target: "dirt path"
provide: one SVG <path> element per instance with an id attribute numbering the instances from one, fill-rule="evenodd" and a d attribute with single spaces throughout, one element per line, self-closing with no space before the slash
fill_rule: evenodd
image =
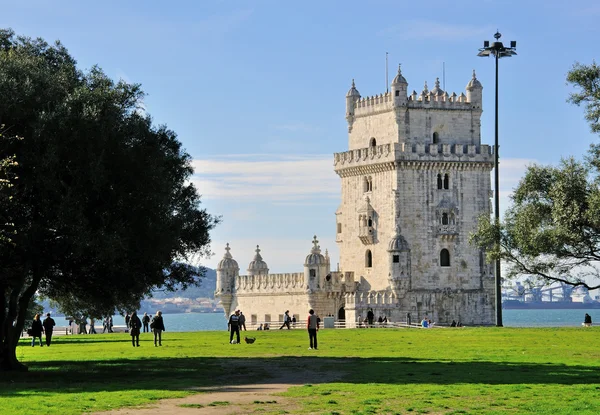
<path id="1" fill-rule="evenodd" d="M 203 415 L 233 415 L 252 414 L 258 411 L 263 414 L 278 413 L 282 410 L 293 411 L 294 403 L 289 399 L 278 395 L 293 386 L 308 384 L 328 383 L 339 379 L 344 373 L 330 371 L 324 372 L 304 367 L 291 370 L 289 367 L 285 369 L 274 368 L 271 372 L 271 377 L 262 383 L 227 385 L 193 389 L 201 392 L 184 398 L 162 400 L 150 406 L 134 408 L 127 408 L 106 412 L 97 413 L 97 415 L 184 415 L 188 414 Z"/>

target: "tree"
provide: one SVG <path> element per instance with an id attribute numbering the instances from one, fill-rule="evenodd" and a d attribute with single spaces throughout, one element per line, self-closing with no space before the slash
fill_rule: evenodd
<path id="1" fill-rule="evenodd" d="M 508 265 L 507 278 L 526 276 L 548 283 L 559 282 L 574 286 L 582 286 L 591 290 L 600 288 L 600 149 L 597 144 L 591 144 L 586 160 L 580 162 L 571 157 L 562 160 L 558 167 L 533 165 L 529 167 L 512 195 L 512 206 L 506 211 L 503 223 L 495 224 L 487 217 L 481 218 L 476 233 L 471 236 L 471 241 L 486 251 L 489 260 L 500 259 Z M 586 117 L 594 132 L 600 132 L 600 68 L 594 63 L 588 66 L 575 63 L 566 80 L 580 90 L 570 95 L 569 101 L 579 105 L 586 102 Z"/>
<path id="2" fill-rule="evenodd" d="M 141 299 L 154 288 L 194 285 L 203 275 L 205 270 L 185 263 L 190 258 L 209 254 L 210 231 L 220 220 L 200 208 L 200 197 L 188 178 L 193 172 L 190 157 L 183 149 L 174 132 L 163 126 L 155 127 L 150 117 L 141 111 L 140 103 L 144 95 L 139 85 L 112 81 L 97 66 L 85 73 L 77 69 L 75 61 L 58 41 L 52 47 L 42 40 L 17 37 L 9 30 L 1 30 L 0 38 L 0 125 L 5 125 L 5 133 L 0 142 L 0 160 L 15 159 L 10 168 L 10 186 L 0 186 L 0 210 L 3 224 L 11 224 L 10 238 L 0 238 L 0 369 L 25 369 L 17 360 L 15 349 L 25 321 L 28 304 L 36 293 L 56 301 L 66 308 L 80 310 L 87 315 L 108 315 L 117 310 L 136 309 Z"/>

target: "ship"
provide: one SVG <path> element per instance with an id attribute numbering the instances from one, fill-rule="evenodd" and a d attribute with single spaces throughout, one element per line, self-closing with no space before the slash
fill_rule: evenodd
<path id="1" fill-rule="evenodd" d="M 600 309 L 600 302 L 596 301 L 587 302 L 551 301 L 525 301 L 510 299 L 502 301 L 502 308 L 505 309 L 583 309 L 581 310 L 590 309 Z"/>
<path id="2" fill-rule="evenodd" d="M 543 286 L 535 286 L 527 280 L 523 284 L 517 281 L 514 286 L 510 286 L 504 287 L 503 294 L 502 309 L 509 309 L 600 309 L 600 301 L 591 297 L 589 291 L 583 287 L 575 288 L 566 284 Z"/>

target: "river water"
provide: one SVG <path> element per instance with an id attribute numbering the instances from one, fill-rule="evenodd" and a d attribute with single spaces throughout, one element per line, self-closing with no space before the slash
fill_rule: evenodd
<path id="1" fill-rule="evenodd" d="M 503 310 L 503 326 L 508 327 L 574 327 L 581 326 L 585 313 L 590 314 L 593 322 L 600 323 L 600 309 L 561 309 L 559 310 Z M 184 331 L 202 331 L 227 330 L 227 321 L 223 313 L 180 313 L 178 314 L 162 314 L 167 331 L 179 332 Z M 113 318 L 114 326 L 125 326 L 124 317 L 116 314 Z M 54 317 L 57 326 L 65 326 L 69 323 L 62 317 Z M 96 322 L 96 332 L 102 332 L 102 322 Z"/>

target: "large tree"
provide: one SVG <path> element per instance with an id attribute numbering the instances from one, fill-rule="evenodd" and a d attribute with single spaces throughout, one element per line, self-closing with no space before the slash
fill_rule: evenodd
<path id="1" fill-rule="evenodd" d="M 86 72 L 77 69 L 75 61 L 60 43 L 50 45 L 42 40 L 17 37 L 9 30 L 0 30 L 0 125 L 4 125 L 0 139 L 0 160 L 4 160 L 0 174 L 0 221 L 2 233 L 0 237 L 0 369 L 25 369 L 16 359 L 15 348 L 24 325 L 29 301 L 37 293 L 88 315 L 107 315 L 116 310 L 135 309 L 142 298 L 154 288 L 161 286 L 169 288 L 196 283 L 205 270 L 187 264 L 187 258 L 209 254 L 209 232 L 219 220 L 200 208 L 200 197 L 189 179 L 193 171 L 190 157 L 183 149 L 175 134 L 164 126 L 155 127 L 140 106 L 143 94 L 139 85 L 112 81 L 97 66 Z"/>
<path id="2" fill-rule="evenodd" d="M 512 195 L 512 204 L 506 212 L 502 223 L 496 224 L 488 217 L 481 218 L 477 232 L 471 237 L 480 248 L 486 249 L 490 260 L 500 259 L 509 266 L 505 275 L 509 278 L 523 276 L 546 283 L 559 282 L 574 286 L 582 286 L 591 290 L 600 288 L 600 145 L 592 144 L 585 161 L 578 161 L 571 157 L 563 159 L 558 166 L 531 165 L 528 169 Z M 567 81 L 576 88 L 568 100 L 577 105 L 586 104 L 586 116 L 593 132 L 600 132 L 600 68 L 594 62 L 590 66 L 576 63 L 568 74 Z"/>

